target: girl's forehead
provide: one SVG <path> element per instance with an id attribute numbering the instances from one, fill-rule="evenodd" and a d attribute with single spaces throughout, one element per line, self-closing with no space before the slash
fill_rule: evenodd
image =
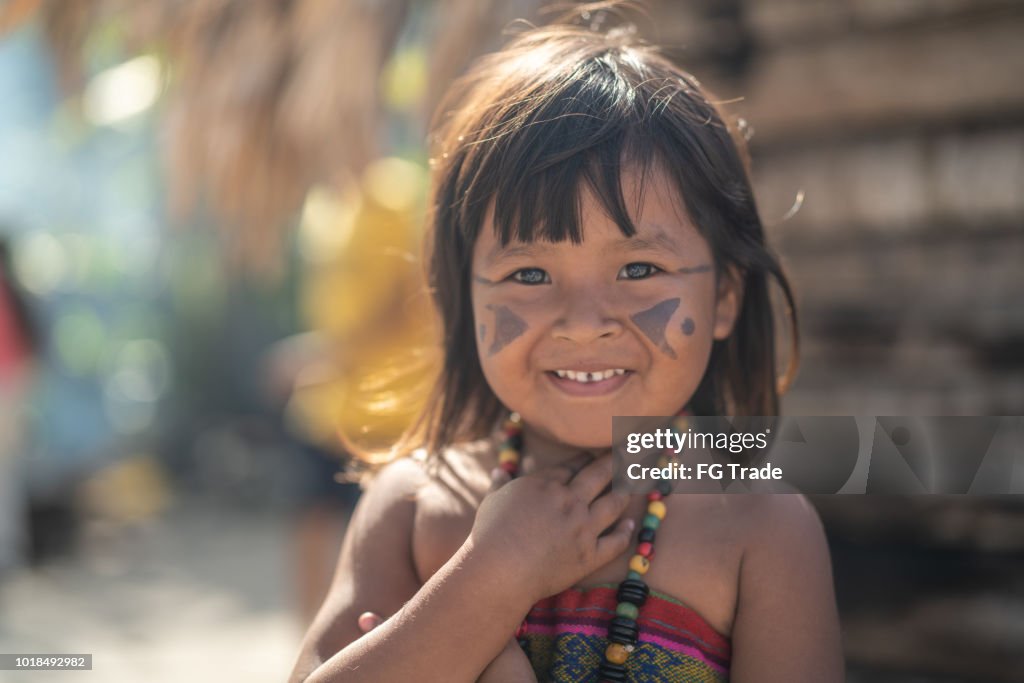
<path id="1" fill-rule="evenodd" d="M 655 167 L 642 174 L 633 169 L 622 169 L 622 189 L 630 224 L 627 228 L 615 220 L 608 209 L 608 202 L 584 183 L 576 197 L 569 200 L 578 202 L 581 243 L 577 244 L 568 239 L 552 240 L 545 237 L 543 230 L 532 230 L 531 239 L 523 240 L 514 236 L 504 245 L 500 238 L 500 228 L 495 219 L 495 202 L 492 201 L 477 236 L 474 252 L 475 258 L 493 259 L 503 255 L 526 255 L 542 252 L 554 245 L 613 248 L 656 251 L 689 252 L 706 244 L 704 238 L 690 217 L 677 187 L 667 178 L 666 174 Z"/>
<path id="2" fill-rule="evenodd" d="M 706 241 L 689 219 L 674 212 L 646 211 L 632 217 L 635 234 L 627 235 L 615 221 L 602 210 L 588 211 L 584 207 L 580 223 L 582 242 L 575 243 L 568 239 L 555 242 L 539 236 L 529 242 L 514 238 L 505 244 L 500 241 L 498 228 L 489 220 L 478 235 L 474 251 L 474 260 L 485 263 L 516 257 L 536 257 L 544 254 L 585 252 L 627 256 L 638 254 L 663 254 L 679 256 L 694 254 L 707 255 L 709 251 Z"/>

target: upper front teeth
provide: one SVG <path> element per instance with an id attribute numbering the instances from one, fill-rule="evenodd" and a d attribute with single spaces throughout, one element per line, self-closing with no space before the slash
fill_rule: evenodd
<path id="1" fill-rule="evenodd" d="M 619 369 L 610 369 L 602 371 L 590 372 L 580 372 L 569 370 L 556 370 L 557 377 L 566 378 L 583 383 L 594 382 L 608 379 L 615 375 L 621 375 L 625 373 L 625 369 L 617 368 Z"/>

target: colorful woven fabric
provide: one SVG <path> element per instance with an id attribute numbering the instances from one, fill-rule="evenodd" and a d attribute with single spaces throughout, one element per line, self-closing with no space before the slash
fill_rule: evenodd
<path id="1" fill-rule="evenodd" d="M 597 670 L 608 642 L 606 638 L 608 625 L 614 615 L 617 603 L 615 586 L 603 586 L 584 590 L 572 589 L 546 599 L 534 606 L 526 620 L 527 651 L 539 682 L 576 683 L 597 681 Z M 652 591 L 639 616 L 639 643 L 626 662 L 630 682 L 698 683 L 727 681 L 731 651 L 729 639 L 715 631 L 700 615 L 681 602 L 663 594 Z"/>

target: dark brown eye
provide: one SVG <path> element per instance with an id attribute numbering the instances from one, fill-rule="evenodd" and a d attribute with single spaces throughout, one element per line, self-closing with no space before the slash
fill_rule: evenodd
<path id="1" fill-rule="evenodd" d="M 550 279 L 546 271 L 538 268 L 525 268 L 512 273 L 512 278 L 518 282 L 529 285 L 536 285 L 549 283 Z"/>
<path id="2" fill-rule="evenodd" d="M 659 270 L 656 266 L 648 263 L 631 263 L 624 266 L 620 271 L 618 275 L 618 279 L 625 279 L 629 280 L 644 279 L 648 278 L 654 274 Z"/>

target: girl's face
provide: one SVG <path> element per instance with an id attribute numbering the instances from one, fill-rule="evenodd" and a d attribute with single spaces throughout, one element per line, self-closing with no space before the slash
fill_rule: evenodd
<path id="1" fill-rule="evenodd" d="M 513 242 L 502 248 L 490 221 L 482 227 L 474 248 L 472 297 L 480 363 L 490 387 L 507 408 L 518 412 L 530 430 L 562 444 L 583 448 L 610 447 L 613 415 L 674 415 L 689 401 L 705 372 L 714 340 L 729 336 L 739 309 L 740 283 L 734 274 L 716 276 L 709 246 L 689 220 L 664 174 L 651 172 L 634 222 L 638 232 L 628 239 L 588 191 L 582 201 L 583 243 Z M 637 174 L 623 172 L 626 199 L 636 196 Z"/>

